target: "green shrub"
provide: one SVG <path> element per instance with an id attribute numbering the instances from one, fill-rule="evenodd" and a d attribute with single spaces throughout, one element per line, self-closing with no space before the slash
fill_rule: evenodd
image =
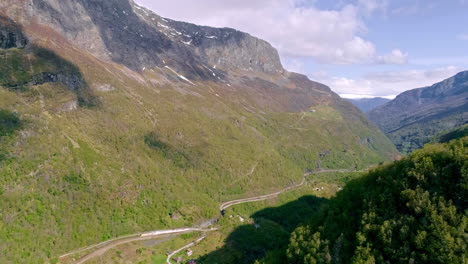
<path id="1" fill-rule="evenodd" d="M 21 128 L 22 125 L 20 120 L 18 116 L 15 114 L 7 110 L 1 109 L 0 110 L 0 137 L 11 135 L 13 133 L 17 130 Z"/>
<path id="2" fill-rule="evenodd" d="M 191 161 L 188 155 L 183 152 L 176 149 L 168 144 L 161 141 L 157 133 L 151 132 L 145 136 L 144 140 L 147 146 L 151 147 L 153 149 L 157 150 L 163 157 L 172 161 L 178 167 L 183 168 L 187 168 L 192 166 Z"/>

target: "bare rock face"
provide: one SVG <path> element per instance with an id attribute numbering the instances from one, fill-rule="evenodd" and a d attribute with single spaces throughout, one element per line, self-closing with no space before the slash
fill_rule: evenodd
<path id="1" fill-rule="evenodd" d="M 195 79 L 215 79 L 213 73 L 213 67 L 224 71 L 234 69 L 270 73 L 280 73 L 284 71 L 277 51 L 267 42 L 233 29 L 204 27 L 192 24 L 165 19 L 142 7 L 129 0 L 72 0 L 68 1 L 54 0 L 32 0 L 33 17 L 38 18 L 41 23 L 46 24 L 57 30 L 75 44 L 103 59 L 108 59 L 126 66 L 136 71 L 140 71 L 145 68 L 170 66 L 186 76 Z"/>
<path id="2" fill-rule="evenodd" d="M 109 84 L 103 84 L 99 85 L 96 85 L 95 88 L 97 91 L 104 92 L 108 92 L 116 90 L 114 89 L 116 88 Z"/>
<path id="3" fill-rule="evenodd" d="M 28 43 L 27 39 L 23 34 L 21 30 L 10 21 L 6 18 L 0 17 L 0 49 L 20 48 L 24 48 L 27 44 Z"/>
<path id="4" fill-rule="evenodd" d="M 31 9 L 32 9 L 29 20 L 36 19 L 42 24 L 49 25 L 60 33 L 76 45 L 92 53 L 97 57 L 103 59 L 110 59 L 109 52 L 100 34 L 99 28 L 98 28 L 93 19 L 80 1 L 70 0 L 65 1 L 59 0 L 29 0 Z"/>
<path id="5" fill-rule="evenodd" d="M 237 30 L 228 28 L 215 28 L 199 26 L 193 24 L 181 22 L 160 18 L 162 20 L 158 22 L 158 26 L 164 28 L 168 35 L 173 35 L 175 40 L 194 50 L 196 54 L 203 58 L 206 58 L 206 62 L 211 65 L 227 69 L 238 69 L 269 73 L 279 73 L 284 71 L 280 61 L 278 52 L 267 42 Z M 149 13 L 142 8 L 138 7 L 136 12 Z"/>
<path id="6" fill-rule="evenodd" d="M 73 100 L 64 104 L 63 105 L 59 111 L 62 112 L 68 112 L 73 111 L 79 108 L 79 104 L 77 100 Z"/>

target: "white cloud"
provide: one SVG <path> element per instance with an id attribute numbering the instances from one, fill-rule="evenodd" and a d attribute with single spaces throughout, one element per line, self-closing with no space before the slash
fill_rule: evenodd
<path id="1" fill-rule="evenodd" d="M 282 62 L 283 65 L 285 69 L 287 69 L 290 71 L 299 73 L 304 72 L 306 72 L 306 67 L 304 61 L 298 58 L 290 57 L 285 57 Z"/>
<path id="2" fill-rule="evenodd" d="M 372 13 L 378 10 L 380 10 L 385 12 L 388 6 L 388 1 L 386 0 L 358 0 L 358 5 L 367 12 L 370 13 Z"/>
<path id="3" fill-rule="evenodd" d="M 391 97 L 411 89 L 429 86 L 452 76 L 461 71 L 460 68 L 453 66 L 426 70 L 414 70 L 400 71 L 382 72 L 367 74 L 359 78 L 331 77 L 324 77 L 318 80 L 328 85 L 333 90 L 339 94 L 348 98 L 352 97 L 357 98 L 374 97 L 378 96 L 383 97 Z"/>
<path id="4" fill-rule="evenodd" d="M 462 40 L 468 40 L 468 33 L 462 33 L 458 35 L 457 34 L 457 39 Z"/>
<path id="5" fill-rule="evenodd" d="M 335 64 L 364 64 L 381 63 L 374 43 L 365 39 L 366 28 L 364 17 L 378 10 L 383 10 L 386 6 L 386 0 L 358 0 L 356 4 L 350 4 L 344 5 L 334 10 L 322 10 L 312 5 L 314 1 L 294 0 L 238 0 L 234 1 L 202 0 L 195 1 L 183 0 L 160 1 L 146 0 L 137 0 L 137 2 L 150 8 L 160 15 L 178 20 L 187 21 L 199 24 L 220 27 L 229 26 L 252 34 L 270 42 L 278 49 L 283 58 L 288 57 L 309 57 L 320 63 Z M 387 63 L 402 62 L 393 58 L 385 60 Z"/>
<path id="6" fill-rule="evenodd" d="M 383 64 L 406 64 L 408 61 L 408 55 L 407 53 L 403 53 L 402 51 L 398 49 L 394 49 L 391 53 L 382 56 L 378 56 L 377 61 L 378 63 Z"/>
<path id="7" fill-rule="evenodd" d="M 399 4 L 392 7 L 390 11 L 391 14 L 397 16 L 410 16 L 423 15 L 431 13 L 437 10 L 438 6 L 443 2 L 438 1 L 434 1 L 424 0 L 425 1 L 417 0 L 406 0 L 408 1 L 403 1 Z M 444 4 L 446 4 L 445 1 Z"/>

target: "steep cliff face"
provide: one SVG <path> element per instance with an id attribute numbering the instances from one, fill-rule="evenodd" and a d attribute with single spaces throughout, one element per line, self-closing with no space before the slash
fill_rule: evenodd
<path id="1" fill-rule="evenodd" d="M 156 25 L 170 38 L 185 45 L 192 50 L 210 65 L 214 65 L 222 69 L 238 69 L 270 73 L 280 73 L 284 71 L 278 53 L 269 43 L 265 41 L 236 30 L 228 28 L 216 28 L 197 26 L 197 25 L 160 18 Z M 148 11 L 140 7 L 135 6 L 137 13 L 146 19 L 153 19 L 155 15 L 148 15 Z"/>
<path id="2" fill-rule="evenodd" d="M 48 0 L 32 0 L 33 15 L 38 18 L 41 22 L 51 26 L 76 44 L 103 59 L 111 59 L 115 62 L 123 64 L 138 72 L 145 68 L 159 67 L 169 65 L 192 78 L 217 80 L 206 67 L 215 67 L 225 70 L 241 69 L 246 70 L 260 71 L 268 73 L 279 73 L 283 71 L 277 51 L 266 42 L 234 29 L 222 29 L 206 27 L 165 19 L 131 1 L 123 0 L 102 1 L 98 0 L 74 0 L 70 1 Z"/>
<path id="3" fill-rule="evenodd" d="M 435 135 L 445 130 L 449 130 L 468 122 L 468 72 L 465 71 L 432 86 L 408 91 L 401 94 L 391 101 L 375 109 L 368 114 L 371 120 L 375 122 L 385 133 L 387 133 L 400 150 L 404 152 L 410 151 L 420 147 L 427 142 Z"/>

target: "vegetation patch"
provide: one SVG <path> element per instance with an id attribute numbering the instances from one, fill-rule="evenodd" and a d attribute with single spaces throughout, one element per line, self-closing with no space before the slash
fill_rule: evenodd
<path id="1" fill-rule="evenodd" d="M 440 135 L 435 136 L 432 142 L 447 143 L 453 140 L 461 138 L 468 136 L 468 124 L 463 126 L 462 126 L 449 131 L 444 132 L 439 134 Z"/>
<path id="2" fill-rule="evenodd" d="M 4 109 L 0 109 L 0 162 L 8 158 L 8 152 L 2 143 L 5 141 L 3 138 L 6 137 L 13 135 L 16 131 L 21 129 L 23 125 L 20 119 L 16 114 Z"/>
<path id="3" fill-rule="evenodd" d="M 79 173 L 78 174 L 74 173 L 73 173 L 63 177 L 64 181 L 68 183 L 71 187 L 73 190 L 77 191 L 86 189 L 89 185 L 89 181 L 87 179 L 83 178 L 83 175 Z"/>
<path id="4" fill-rule="evenodd" d="M 147 146 L 159 152 L 163 157 L 172 161 L 177 167 L 184 168 L 188 168 L 193 166 L 193 162 L 190 160 L 189 156 L 168 144 L 162 141 L 159 136 L 156 132 L 151 132 L 145 136 L 144 140 Z"/>
<path id="5" fill-rule="evenodd" d="M 0 109 L 0 137 L 8 136 L 12 134 L 16 131 L 20 129 L 22 126 L 21 120 L 20 119 L 16 114 L 4 109 Z"/>

